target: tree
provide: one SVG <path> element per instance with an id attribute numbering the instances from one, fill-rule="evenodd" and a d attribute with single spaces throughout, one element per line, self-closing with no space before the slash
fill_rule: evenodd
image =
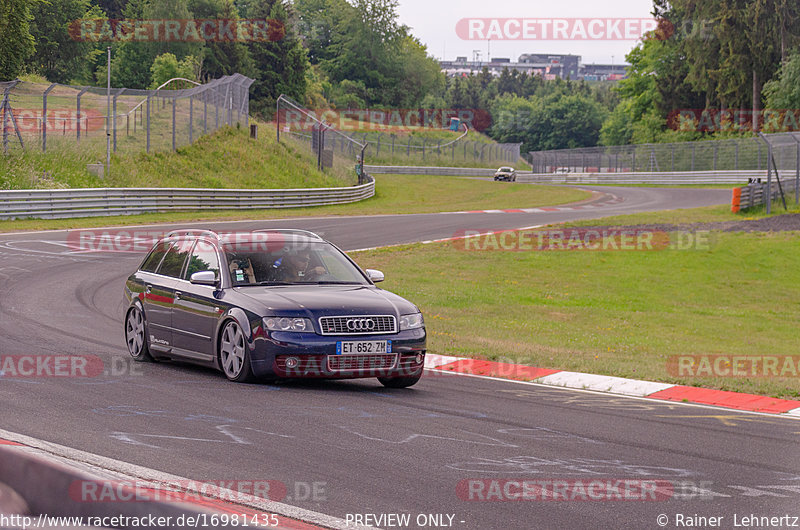
<path id="1" fill-rule="evenodd" d="M 195 72 L 197 60 L 191 56 L 187 57 L 180 61 L 178 61 L 175 55 L 170 52 L 157 56 L 151 67 L 151 83 L 150 88 L 155 89 L 165 82 L 175 78 L 195 79 Z"/>
<path id="2" fill-rule="evenodd" d="M 298 100 L 303 100 L 306 89 L 306 72 L 309 67 L 308 59 L 300 41 L 290 24 L 291 6 L 283 0 L 252 0 L 247 7 L 247 18 L 278 21 L 284 31 L 282 38 L 275 38 L 267 42 L 250 42 L 248 47 L 255 64 L 255 82 L 252 87 L 251 109 L 254 113 L 267 116 L 273 113 L 276 100 L 282 93 Z"/>
<path id="3" fill-rule="evenodd" d="M 797 49 L 791 53 L 786 63 L 784 63 L 775 79 L 768 82 L 764 87 L 764 94 L 766 98 L 766 107 L 770 109 L 796 109 L 800 108 L 800 49 Z"/>
<path id="4" fill-rule="evenodd" d="M 91 82 L 91 68 L 96 56 L 102 53 L 96 43 L 75 38 L 70 33 L 70 25 L 75 21 L 82 19 L 102 18 L 104 14 L 97 6 L 92 6 L 90 0 L 42 0 L 33 3 L 31 8 L 32 20 L 30 28 L 36 43 L 36 49 L 29 62 L 34 70 L 52 82 L 67 84 L 73 79 L 80 84 Z"/>
<path id="5" fill-rule="evenodd" d="M 22 71 L 26 60 L 34 51 L 34 39 L 30 32 L 30 0 L 3 0 L 0 9 L 0 81 L 15 79 Z"/>
<path id="6" fill-rule="evenodd" d="M 334 34 L 332 46 L 333 57 L 320 62 L 333 83 L 337 83 L 346 79 L 363 81 L 368 91 L 369 96 L 368 105 L 397 105 L 401 95 L 397 87 L 404 72 L 401 63 L 401 56 L 404 39 L 407 35 L 407 28 L 399 24 L 396 11 L 398 4 L 397 0 L 355 0 L 353 4 L 354 9 L 348 10 L 342 22 L 342 29 Z"/>
<path id="7" fill-rule="evenodd" d="M 492 135 L 498 142 L 523 142 L 523 151 L 531 151 L 596 146 L 605 116 L 605 112 L 599 104 L 590 97 L 579 94 L 564 94 L 554 93 L 545 97 L 533 96 L 527 99 L 516 96 L 502 96 L 496 99 L 492 106 Z"/>
<path id="8" fill-rule="evenodd" d="M 307 50 L 309 60 L 312 65 L 316 65 L 321 62 L 330 60 L 335 57 L 334 42 L 341 41 L 344 29 L 344 21 L 353 14 L 354 8 L 345 0 L 295 0 L 294 5 L 299 19 L 298 32 Z"/>
<path id="9" fill-rule="evenodd" d="M 246 44 L 242 42 L 220 41 L 207 41 L 204 46 L 202 58 L 202 78 L 212 79 L 236 73 L 248 76 L 253 76 L 255 72 L 255 65 Z M 240 20 L 239 12 L 232 0 L 189 0 L 188 7 L 196 19 L 214 19 L 230 21 Z"/>

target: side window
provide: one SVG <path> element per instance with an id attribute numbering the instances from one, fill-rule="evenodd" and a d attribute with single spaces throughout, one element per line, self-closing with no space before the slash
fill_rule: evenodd
<path id="1" fill-rule="evenodd" d="M 185 262 L 191 248 L 191 243 L 187 241 L 179 241 L 172 243 L 171 247 L 164 257 L 160 267 L 156 272 L 161 275 L 179 278 Z"/>
<path id="2" fill-rule="evenodd" d="M 154 273 L 170 246 L 170 242 L 159 242 L 144 260 L 140 269 L 142 271 Z"/>
<path id="3" fill-rule="evenodd" d="M 192 274 L 202 271 L 214 271 L 216 279 L 220 280 L 220 267 L 218 257 L 215 249 L 213 245 L 201 240 L 197 244 L 191 256 L 184 279 L 190 279 Z"/>

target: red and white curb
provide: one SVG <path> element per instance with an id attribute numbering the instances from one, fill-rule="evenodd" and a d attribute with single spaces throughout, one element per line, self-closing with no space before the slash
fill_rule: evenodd
<path id="1" fill-rule="evenodd" d="M 450 212 L 442 212 L 442 214 L 469 214 L 484 213 L 488 214 L 509 213 L 542 213 L 566 211 L 576 211 L 607 207 L 624 202 L 624 198 L 609 194 L 602 198 L 583 203 L 578 203 L 566 206 L 561 206 L 513 209 L 494 209 Z"/>
<path id="2" fill-rule="evenodd" d="M 61 478 L 54 478 L 59 469 L 70 469 L 69 473 L 83 480 L 98 481 L 117 493 L 122 498 L 118 502 L 125 504 L 127 499 L 138 500 L 136 491 L 184 492 L 179 501 L 153 501 L 174 505 L 179 508 L 183 505 L 202 512 L 235 515 L 243 519 L 263 521 L 263 514 L 269 514 L 269 527 L 288 530 L 310 530 L 323 529 L 346 530 L 372 530 L 369 526 L 357 525 L 336 517 L 222 487 L 205 488 L 202 480 L 189 479 L 20 434 L 0 429 L 0 466 L 4 465 L 4 458 L 26 459 L 26 466 L 34 476 L 38 476 L 42 486 L 40 494 L 60 502 L 65 506 L 80 501 L 71 497 L 70 492 L 64 489 Z M 90 515 L 102 515 L 106 503 L 111 507 L 117 506 L 110 500 L 104 504 L 99 504 L 97 510 L 85 512 Z M 233 521 L 230 526 L 239 526 Z M 53 480 L 46 480 L 50 474 Z M 125 488 L 120 493 L 117 488 Z"/>
<path id="3" fill-rule="evenodd" d="M 800 417 L 800 401 L 790 400 L 719 390 L 583 373 L 533 367 L 524 365 L 432 354 L 427 354 L 425 361 L 425 368 L 445 372 L 492 377 L 574 389 L 604 392 L 620 395 L 715 406 L 746 411 L 775 414 L 785 414 L 791 416 Z"/>

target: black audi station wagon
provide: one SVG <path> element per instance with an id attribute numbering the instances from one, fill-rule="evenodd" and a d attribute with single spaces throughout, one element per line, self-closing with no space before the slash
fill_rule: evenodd
<path id="1" fill-rule="evenodd" d="M 221 234 L 202 230 L 182 230 L 171 232 L 158 241 L 125 285 L 125 339 L 132 358 L 141 361 L 168 359 L 187 361 L 219 369 L 232 381 L 243 382 L 258 379 L 295 378 L 357 378 L 376 377 L 387 387 L 407 387 L 416 383 L 422 375 L 426 350 L 426 333 L 423 317 L 418 308 L 407 300 L 374 286 L 385 278 L 380 271 L 359 268 L 344 252 L 314 233 L 298 230 L 268 230 L 245 233 Z"/>

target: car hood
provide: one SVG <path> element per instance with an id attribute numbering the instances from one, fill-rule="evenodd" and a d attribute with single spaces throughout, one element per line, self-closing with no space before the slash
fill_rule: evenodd
<path id="1" fill-rule="evenodd" d="M 261 313 L 279 316 L 304 316 L 314 319 L 324 316 L 361 315 L 397 315 L 413 313 L 419 310 L 413 304 L 399 296 L 372 286 L 349 285 L 345 286 L 313 286 L 284 286 L 236 288 L 240 293 L 256 302 L 262 309 Z"/>

